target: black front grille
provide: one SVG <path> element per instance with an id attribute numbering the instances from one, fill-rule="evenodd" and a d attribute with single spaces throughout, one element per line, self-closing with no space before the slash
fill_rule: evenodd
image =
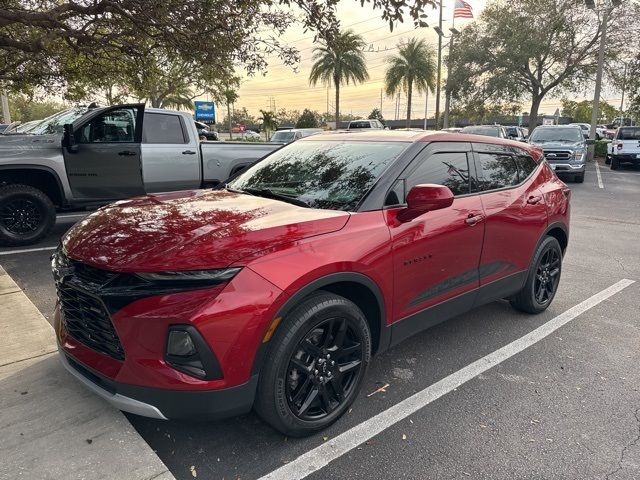
<path id="1" fill-rule="evenodd" d="M 544 155 L 546 160 L 552 163 L 555 162 L 566 162 L 570 160 L 573 154 L 571 151 L 544 151 Z"/>
<path id="2" fill-rule="evenodd" d="M 118 275 L 116 272 L 111 272 L 92 267 L 88 265 L 76 261 L 68 260 L 73 269 L 74 277 L 81 281 L 97 286 L 103 286 L 110 280 L 114 278 Z"/>
<path id="3" fill-rule="evenodd" d="M 101 300 L 88 293 L 62 282 L 58 287 L 58 296 L 62 313 L 62 317 L 67 333 L 72 337 L 90 348 L 119 360 L 124 360 L 124 350 L 112 323 L 109 314 Z"/>

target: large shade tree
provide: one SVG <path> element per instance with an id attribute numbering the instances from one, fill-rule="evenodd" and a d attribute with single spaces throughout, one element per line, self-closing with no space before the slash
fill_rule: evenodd
<path id="1" fill-rule="evenodd" d="M 321 46 L 314 49 L 313 60 L 314 61 L 309 78 L 310 84 L 314 85 L 320 82 L 326 85 L 332 85 L 335 89 L 335 116 L 336 128 L 339 128 L 340 118 L 340 87 L 344 85 L 361 83 L 369 79 L 364 56 L 362 50 L 366 44 L 363 37 L 350 30 L 338 32 L 332 35 L 327 35 L 321 42 Z"/>
<path id="2" fill-rule="evenodd" d="M 407 107 L 406 126 L 410 126 L 413 91 L 424 93 L 428 91 L 433 92 L 435 87 L 437 66 L 436 59 L 436 53 L 433 47 L 428 44 L 422 39 L 412 38 L 398 45 L 398 54 L 387 58 L 387 69 L 385 75 L 385 88 L 387 96 L 393 96 L 401 91 L 407 94 Z"/>
<path id="3" fill-rule="evenodd" d="M 449 88 L 454 99 L 466 102 L 472 99 L 485 103 L 497 103 L 526 100 L 530 101 L 529 129 L 535 128 L 541 103 L 548 95 L 566 92 L 587 92 L 596 69 L 598 47 L 603 24 L 597 13 L 574 0 L 490 0 L 477 20 L 465 27 L 457 39 L 450 59 Z M 614 62 L 627 36 L 639 26 L 635 20 L 638 6 L 626 1 L 624 9 L 613 9 L 609 26 L 606 58 Z"/>
<path id="4" fill-rule="evenodd" d="M 264 71 L 270 56 L 280 57 L 278 61 L 290 65 L 299 61 L 299 52 L 282 40 L 282 33 L 295 22 L 325 38 L 330 38 L 340 28 L 336 13 L 337 1 L 315 0 L 92 0 L 6 0 L 0 3 L 0 87 L 24 91 L 39 87 L 59 94 L 90 78 L 102 78 L 108 91 L 110 81 L 122 60 L 132 59 L 141 61 L 149 55 L 150 50 L 159 48 L 189 65 L 181 76 L 193 77 L 198 66 L 204 65 L 217 71 L 220 78 L 231 75 L 235 67 L 250 73 Z M 423 9 L 434 5 L 434 0 L 351 0 L 373 5 L 391 27 L 408 13 L 417 25 L 423 23 Z"/>

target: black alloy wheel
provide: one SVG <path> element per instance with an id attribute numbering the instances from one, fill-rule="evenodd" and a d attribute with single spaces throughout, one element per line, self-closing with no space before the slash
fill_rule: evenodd
<path id="1" fill-rule="evenodd" d="M 560 266 L 561 260 L 559 252 L 553 248 L 549 248 L 543 254 L 538 264 L 534 285 L 534 294 L 536 302 L 541 305 L 545 305 L 551 301 L 557 289 L 560 276 Z"/>
<path id="2" fill-rule="evenodd" d="M 9 232 L 16 235 L 25 235 L 36 231 L 39 227 L 42 221 L 42 213 L 38 204 L 29 198 L 17 198 L 2 205 L 0 212 L 0 221 L 5 229 Z"/>
<path id="3" fill-rule="evenodd" d="M 54 225 L 56 218 L 55 208 L 49 197 L 42 191 L 31 186 L 19 184 L 0 185 L 0 244 L 10 246 L 19 246 L 32 244 L 45 237 Z"/>
<path id="4" fill-rule="evenodd" d="M 285 314 L 273 337 L 269 341 L 268 350 L 262 363 L 254 407 L 259 416 L 273 427 L 286 435 L 298 437 L 307 436 L 326 428 L 346 413 L 357 397 L 371 357 L 372 347 L 371 332 L 366 318 L 358 306 L 346 298 L 328 291 L 317 291 L 307 297 Z"/>
<path id="5" fill-rule="evenodd" d="M 290 359 L 287 369 L 286 397 L 289 406 L 295 416 L 303 420 L 316 420 L 321 419 L 332 413 L 350 396 L 363 365 L 363 355 L 362 340 L 357 330 L 346 318 L 336 317 L 325 320 L 314 327 L 298 344 Z"/>
<path id="6" fill-rule="evenodd" d="M 563 251 L 557 239 L 551 236 L 547 236 L 542 239 L 535 252 L 523 288 L 509 299 L 512 306 L 518 310 L 533 314 L 542 312 L 551 304 L 558 288 L 561 276 Z"/>

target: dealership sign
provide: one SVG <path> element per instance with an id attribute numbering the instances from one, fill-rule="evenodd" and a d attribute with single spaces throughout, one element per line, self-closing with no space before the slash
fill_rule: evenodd
<path id="1" fill-rule="evenodd" d="M 210 123 L 215 123 L 215 102 L 201 101 L 194 101 L 195 109 L 195 120 Z"/>

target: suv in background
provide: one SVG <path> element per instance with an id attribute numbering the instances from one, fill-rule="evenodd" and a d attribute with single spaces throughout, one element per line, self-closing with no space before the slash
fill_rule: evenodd
<path id="1" fill-rule="evenodd" d="M 505 128 L 507 132 L 508 138 L 514 140 L 518 141 L 525 142 L 526 140 L 527 135 L 525 133 L 523 128 L 516 126 L 507 126 Z"/>
<path id="2" fill-rule="evenodd" d="M 506 128 L 502 126 L 498 125 L 478 125 L 476 126 L 468 126 L 463 128 L 460 133 L 466 134 L 481 135 L 499 138 L 509 138 Z"/>
<path id="3" fill-rule="evenodd" d="M 616 132 L 611 143 L 608 146 L 608 151 L 606 159 L 606 163 L 611 165 L 611 170 L 617 170 L 621 163 L 630 163 L 636 166 L 640 166 L 640 127 L 619 127 Z"/>
<path id="4" fill-rule="evenodd" d="M 382 122 L 376 119 L 364 119 L 358 120 L 350 121 L 348 125 L 347 130 L 373 129 L 389 129 Z"/>
<path id="5" fill-rule="evenodd" d="M 545 158 L 552 168 L 559 175 L 572 177 L 575 182 L 580 183 L 584 181 L 585 172 L 586 168 L 587 146 L 589 142 L 584 136 L 581 127 L 577 125 L 556 126 L 544 125 L 536 128 L 529 137 L 528 143 L 539 147 L 543 150 Z"/>

